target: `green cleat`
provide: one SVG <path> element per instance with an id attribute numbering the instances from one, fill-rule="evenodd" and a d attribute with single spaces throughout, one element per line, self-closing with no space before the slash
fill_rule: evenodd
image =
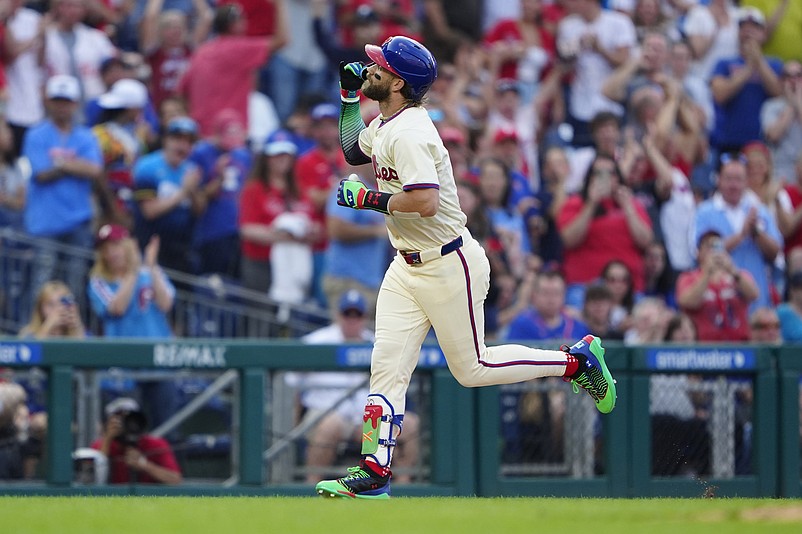
<path id="1" fill-rule="evenodd" d="M 614 409 L 616 401 L 616 383 L 606 365 L 604 358 L 605 349 L 601 346 L 601 341 L 597 336 L 588 335 L 570 347 L 563 345 L 561 350 L 577 357 L 579 361 L 579 371 L 565 380 L 571 382 L 575 393 L 579 393 L 579 387 L 583 388 L 594 400 L 597 408 L 601 413 L 609 413 Z"/>
<path id="2" fill-rule="evenodd" d="M 371 499 L 390 499 L 390 481 L 391 475 L 380 476 L 373 472 L 363 461 L 359 466 L 348 468 L 349 475 L 338 479 L 321 481 L 316 485 L 315 490 L 320 496 L 330 498 Z"/>

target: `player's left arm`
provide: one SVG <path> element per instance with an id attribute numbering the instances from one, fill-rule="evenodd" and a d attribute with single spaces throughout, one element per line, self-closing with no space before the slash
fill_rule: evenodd
<path id="1" fill-rule="evenodd" d="M 364 81 L 362 77 L 365 66 L 358 62 L 348 63 L 340 62 L 341 109 L 339 121 L 340 142 L 346 161 L 353 166 L 370 163 L 371 159 L 362 151 L 359 145 L 360 133 L 367 128 L 361 115 L 358 91 Z"/>

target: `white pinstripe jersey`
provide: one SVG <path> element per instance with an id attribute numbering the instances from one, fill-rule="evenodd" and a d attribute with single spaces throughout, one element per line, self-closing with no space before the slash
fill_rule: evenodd
<path id="1" fill-rule="evenodd" d="M 467 218 L 460 208 L 454 176 L 448 154 L 432 121 L 423 107 L 413 106 L 398 113 L 385 122 L 379 117 L 375 118 L 366 129 L 360 133 L 359 144 L 363 153 L 371 158 L 379 190 L 390 193 L 423 188 L 439 188 L 439 208 L 434 217 L 411 219 L 392 216 L 385 217 L 392 246 L 398 250 L 417 251 L 434 248 L 450 242 L 464 231 Z"/>

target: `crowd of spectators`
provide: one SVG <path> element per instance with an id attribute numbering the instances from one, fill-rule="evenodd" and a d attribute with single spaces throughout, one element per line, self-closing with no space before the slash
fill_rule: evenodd
<path id="1" fill-rule="evenodd" d="M 122 319 L 115 295 L 152 285 L 146 304 L 158 314 L 171 306 L 173 288 L 159 266 L 199 275 L 215 274 L 288 304 L 311 303 L 334 312 L 343 293 L 357 289 L 372 311 L 383 267 L 390 258 L 381 220 L 334 208 L 337 181 L 355 171 L 370 183 L 370 168 L 349 169 L 338 144 L 338 62 L 367 60 L 362 46 L 401 33 L 421 40 L 437 57 L 439 73 L 425 104 L 450 154 L 469 228 L 483 244 L 493 265 L 486 324 L 489 338 L 573 337 L 585 325 L 599 335 L 632 343 L 660 341 L 679 315 L 692 322 L 699 341 L 748 340 L 757 310 L 775 309 L 784 340 L 802 341 L 802 50 L 802 3 L 788 0 L 465 0 L 137 0 L 123 3 L 94 0 L 1 0 L 0 224 L 39 238 L 88 249 L 100 244 L 95 270 L 76 260 L 66 267 L 65 292 L 107 319 L 108 336 Z M 84 330 L 66 304 L 50 315 L 43 300 L 25 335 Z M 62 259 L 46 246 L 37 248 L 31 294 L 44 289 Z M 112 244 L 131 235 L 143 253 L 135 254 Z M 367 99 L 361 109 L 366 122 L 379 112 Z M 114 236 L 99 237 L 102 228 L 113 228 Z"/>
<path id="2" fill-rule="evenodd" d="M 633 305 L 644 296 L 662 299 L 668 311 L 690 311 L 703 335 L 722 320 L 700 311 L 713 292 L 703 292 L 698 299 L 676 294 L 678 276 L 697 268 L 700 239 L 713 230 L 719 234 L 734 267 L 748 272 L 759 294 L 739 294 L 750 306 L 778 306 L 788 294 L 786 281 L 797 267 L 787 259 L 802 244 L 799 146 L 802 145 L 802 65 L 796 49 L 786 44 L 798 31 L 802 8 L 785 0 L 520 0 L 515 2 L 461 2 L 459 7 L 439 0 L 144 0 L 111 5 L 93 0 L 4 1 L 2 223 L 34 236 L 89 249 L 97 229 L 108 223 L 125 227 L 143 249 L 154 234 L 160 237 L 158 261 L 165 268 L 224 278 L 289 304 L 311 303 L 330 310 L 344 291 L 357 288 L 370 304 L 377 294 L 377 274 L 392 252 L 379 246 L 382 225 L 346 219 L 333 206 L 332 186 L 349 172 L 338 143 L 337 62 L 365 59 L 363 45 L 399 32 L 422 40 L 438 57 L 439 76 L 426 101 L 451 156 L 473 232 L 492 254 L 494 290 L 489 301 L 489 336 L 505 337 L 511 321 L 529 304 L 534 273 L 557 273 L 565 280 L 565 314 L 580 320 L 588 287 L 614 285 L 609 332 L 622 338 L 631 325 Z M 31 292 L 52 278 L 60 259 L 49 247 L 38 248 Z M 66 283 L 83 303 L 87 266 L 78 262 L 62 268 Z M 606 271 L 613 260 L 629 279 L 626 304 Z M 363 276 L 343 263 L 354 252 L 376 261 L 361 262 Z M 362 114 L 367 121 L 379 112 L 368 100 Z"/>

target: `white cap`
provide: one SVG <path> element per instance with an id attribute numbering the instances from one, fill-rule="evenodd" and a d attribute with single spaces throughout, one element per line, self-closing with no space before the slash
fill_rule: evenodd
<path id="1" fill-rule="evenodd" d="M 67 99 L 75 102 L 79 101 L 81 95 L 79 82 L 75 77 L 68 75 L 55 75 L 48 79 L 46 85 L 46 97 L 49 99 Z"/>
<path id="2" fill-rule="evenodd" d="M 101 108 L 108 109 L 139 109 L 144 108 L 148 100 L 148 92 L 146 87 L 142 82 L 132 79 L 120 79 L 112 85 L 111 90 L 99 97 L 98 104 Z"/>
<path id="3" fill-rule="evenodd" d="M 764 14 L 756 7 L 747 6 L 739 9 L 737 19 L 739 25 L 746 22 L 751 22 L 759 25 L 765 27 L 766 23 Z"/>
<path id="4" fill-rule="evenodd" d="M 139 404 L 135 399 L 128 397 L 119 397 L 106 405 L 105 409 L 105 413 L 107 417 L 120 412 L 139 412 L 140 408 Z"/>

